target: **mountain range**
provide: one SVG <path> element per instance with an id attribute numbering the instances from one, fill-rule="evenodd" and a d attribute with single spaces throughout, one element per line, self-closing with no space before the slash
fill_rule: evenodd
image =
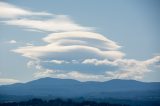
<path id="1" fill-rule="evenodd" d="M 6 100 L 10 97 L 49 97 L 72 98 L 76 98 L 80 97 L 89 98 L 107 98 L 126 99 L 153 99 L 160 100 L 160 82 L 142 82 L 134 80 L 127 80 L 115 79 L 107 81 L 101 82 L 91 81 L 81 82 L 76 80 L 68 79 L 63 79 L 53 78 L 45 77 L 47 78 L 43 78 L 25 83 L 17 83 L 9 85 L 1 85 L 0 88 L 0 94 L 1 98 L 0 101 L 5 100 Z"/>

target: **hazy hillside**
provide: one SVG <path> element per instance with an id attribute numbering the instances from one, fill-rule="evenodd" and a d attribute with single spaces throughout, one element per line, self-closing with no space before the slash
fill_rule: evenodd
<path id="1" fill-rule="evenodd" d="M 146 83 L 133 80 L 122 80 L 116 79 L 104 82 L 96 82 L 92 81 L 84 82 L 80 82 L 75 80 L 67 79 L 46 78 L 45 78 L 41 78 L 41 79 L 36 80 L 25 83 L 20 83 L 9 85 L 4 85 L 0 86 L 0 94 L 3 95 L 7 95 L 26 96 L 45 96 L 64 97 L 91 97 L 91 96 L 99 98 L 100 97 L 113 97 L 120 98 L 124 97 L 129 98 L 127 97 L 133 98 L 137 96 L 142 96 L 146 97 L 151 96 L 160 96 L 160 94 L 158 93 L 156 93 L 160 91 L 160 83 L 156 82 Z"/>

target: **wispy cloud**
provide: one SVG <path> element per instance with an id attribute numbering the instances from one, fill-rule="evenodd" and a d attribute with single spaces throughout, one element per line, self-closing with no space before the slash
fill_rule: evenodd
<path id="1" fill-rule="evenodd" d="M 142 79 L 145 74 L 146 73 L 151 71 L 151 70 L 150 66 L 159 65 L 160 61 L 160 56 L 156 56 L 152 58 L 144 61 L 140 61 L 132 59 L 118 59 L 113 61 L 105 60 L 89 59 L 84 60 L 82 63 L 85 64 L 92 64 L 97 66 L 104 65 L 109 65 L 119 67 L 118 70 L 114 71 L 113 70 L 111 71 L 106 71 L 105 73 L 106 77 L 109 77 L 113 79 L 113 78 L 130 79 Z"/>
<path id="2" fill-rule="evenodd" d="M 0 85 L 11 84 L 21 82 L 19 80 L 7 78 L 0 78 Z"/>
<path id="3" fill-rule="evenodd" d="M 57 32 L 66 31 L 84 31 L 91 30 L 94 28 L 87 27 L 83 27 L 77 24 L 73 21 L 71 19 L 70 20 L 68 16 L 62 15 L 64 16 L 59 15 L 55 15 L 55 16 L 49 19 L 45 20 L 40 20 L 36 19 L 38 20 L 28 19 L 15 19 L 3 21 L 2 22 L 9 25 L 13 25 L 25 27 L 31 29 L 35 30 L 34 29 L 41 31 Z"/>
<path id="4" fill-rule="evenodd" d="M 52 15 L 52 14 L 45 12 L 33 12 L 29 10 L 23 9 L 13 5 L 9 4 L 5 2 L 0 2 L 0 15 L 1 13 L 0 18 L 16 18 L 22 16 L 31 16 L 36 15 L 41 16 L 46 15 L 44 16 L 48 15 L 46 16 L 51 15 Z"/>
<path id="5" fill-rule="evenodd" d="M 6 23 L 4 24 L 19 26 L 24 28 L 25 26 L 26 30 L 33 31 L 43 32 L 41 31 L 49 32 L 58 32 L 75 31 L 89 31 L 95 29 L 90 27 L 85 27 L 78 24 L 73 21 L 69 16 L 65 15 L 58 15 L 46 12 L 37 12 L 26 9 L 23 9 L 14 5 L 4 2 L 0 2 L 0 18 L 5 20 L 0 21 L 2 23 Z M 43 18 L 44 17 L 46 18 Z"/>
<path id="6" fill-rule="evenodd" d="M 61 71 L 57 70 L 59 71 L 51 70 L 48 70 L 44 71 L 39 71 L 35 73 L 34 72 L 34 76 L 35 78 L 50 77 L 58 78 L 67 79 L 76 79 L 80 81 L 101 81 L 108 80 L 110 79 L 104 76 L 106 75 L 97 75 L 89 73 L 84 73 L 77 71 L 73 71 L 67 72 Z"/>
<path id="7" fill-rule="evenodd" d="M 11 40 L 6 43 L 14 44 L 18 42 L 15 40 Z"/>
<path id="8" fill-rule="evenodd" d="M 49 77 L 54 73 L 55 73 L 55 71 L 47 69 L 48 70 L 43 71 L 45 70 L 41 71 L 43 70 L 39 71 L 38 71 L 32 75 L 36 78 Z"/>
<path id="9" fill-rule="evenodd" d="M 27 29 L 25 30 L 36 31 L 40 31 L 38 32 L 45 31 L 53 32 L 70 31 L 84 31 L 93 30 L 93 28 L 89 27 L 87 27 L 81 26 L 75 23 L 69 16 L 65 15 L 58 15 L 45 12 L 36 12 L 29 10 L 23 9 L 18 7 L 4 2 L 0 2 L 0 18 L 4 19 L 4 20 L 0 22 L 10 25 L 14 25 L 24 27 Z M 40 16 L 47 16 L 49 17 L 44 17 L 47 19 L 40 18 Z"/>
<path id="10" fill-rule="evenodd" d="M 57 78 L 72 79 L 76 79 L 82 81 L 99 81 L 108 80 L 107 77 L 106 77 L 103 75 L 97 75 L 89 73 L 84 73 L 77 71 L 69 71 L 71 72 L 56 74 L 55 74 L 52 76 Z"/>

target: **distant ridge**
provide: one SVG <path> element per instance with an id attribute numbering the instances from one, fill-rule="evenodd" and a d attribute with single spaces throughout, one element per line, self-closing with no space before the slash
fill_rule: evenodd
<path id="1" fill-rule="evenodd" d="M 107 81 L 101 82 L 92 81 L 82 82 L 76 80 L 70 79 L 62 79 L 46 77 L 47 78 L 43 78 L 35 80 L 25 83 L 20 83 L 8 85 L 4 85 L 0 86 L 0 95 L 6 96 L 5 95 L 25 96 L 44 97 L 50 96 L 55 97 L 81 97 L 93 97 L 100 98 L 104 97 L 123 98 L 134 98 L 138 96 L 141 97 L 160 97 L 160 82 L 142 82 L 134 80 L 129 80 L 115 79 Z"/>

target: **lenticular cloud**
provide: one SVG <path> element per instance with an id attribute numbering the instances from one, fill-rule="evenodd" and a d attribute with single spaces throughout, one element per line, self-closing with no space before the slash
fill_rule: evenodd
<path id="1" fill-rule="evenodd" d="M 5 3 L 0 3 L 0 13 L 3 14 L 0 18 L 5 19 L 5 20 L 0 22 L 5 24 L 10 25 L 20 26 L 31 31 L 43 31 L 51 34 L 41 39 L 46 44 L 42 45 L 33 46 L 31 43 L 23 47 L 20 47 L 14 50 L 13 51 L 22 55 L 30 59 L 31 60 L 27 63 L 28 67 L 34 66 L 38 71 L 32 75 L 35 77 L 44 77 L 49 76 L 61 78 L 71 78 L 81 80 L 106 80 L 115 78 L 134 79 L 141 79 L 145 73 L 150 72 L 154 66 L 159 67 L 160 60 L 160 56 L 155 56 L 154 58 L 143 61 L 139 61 L 134 59 L 124 59 L 125 54 L 118 49 L 122 48 L 115 42 L 109 39 L 105 36 L 101 34 L 95 32 L 92 27 L 85 27 L 80 25 L 76 23 L 72 20 L 66 15 L 58 15 L 45 12 L 36 12 L 27 10 Z M 38 16 L 46 16 L 43 20 Z"/>
<path id="2" fill-rule="evenodd" d="M 29 46 L 21 47 L 15 50 L 14 51 L 14 52 L 19 53 L 26 57 L 30 58 L 33 62 L 38 70 L 44 70 L 34 74 L 36 77 L 39 76 L 50 76 L 61 78 L 72 78 L 80 80 L 105 80 L 114 78 L 141 79 L 144 75 L 144 73 L 149 72 L 149 66 L 159 62 L 159 56 L 156 57 L 152 59 L 144 61 L 139 61 L 131 59 L 124 59 L 124 55 L 125 55 L 123 52 L 119 51 L 120 46 L 115 42 L 111 40 L 110 40 L 102 35 L 94 32 L 76 31 L 68 31 L 70 32 L 65 32 L 53 33 L 41 39 L 46 43 L 46 45 L 38 46 Z M 77 73 L 75 74 L 69 74 L 71 73 Z M 46 70 L 50 70 L 49 72 Z"/>
<path id="3" fill-rule="evenodd" d="M 75 32 L 67 32 L 55 33 L 51 34 L 44 38 L 43 37 L 43 41 L 49 43 L 43 46 L 28 46 L 19 48 L 13 51 L 20 53 L 24 56 L 34 59 L 47 60 L 47 61 L 52 60 L 65 60 L 69 61 L 74 60 L 80 60 L 88 58 L 108 59 L 113 60 L 119 58 L 121 58 L 125 55 L 121 52 L 117 50 L 121 47 L 119 45 L 103 36 L 103 35 L 91 32 L 73 31 Z"/>

